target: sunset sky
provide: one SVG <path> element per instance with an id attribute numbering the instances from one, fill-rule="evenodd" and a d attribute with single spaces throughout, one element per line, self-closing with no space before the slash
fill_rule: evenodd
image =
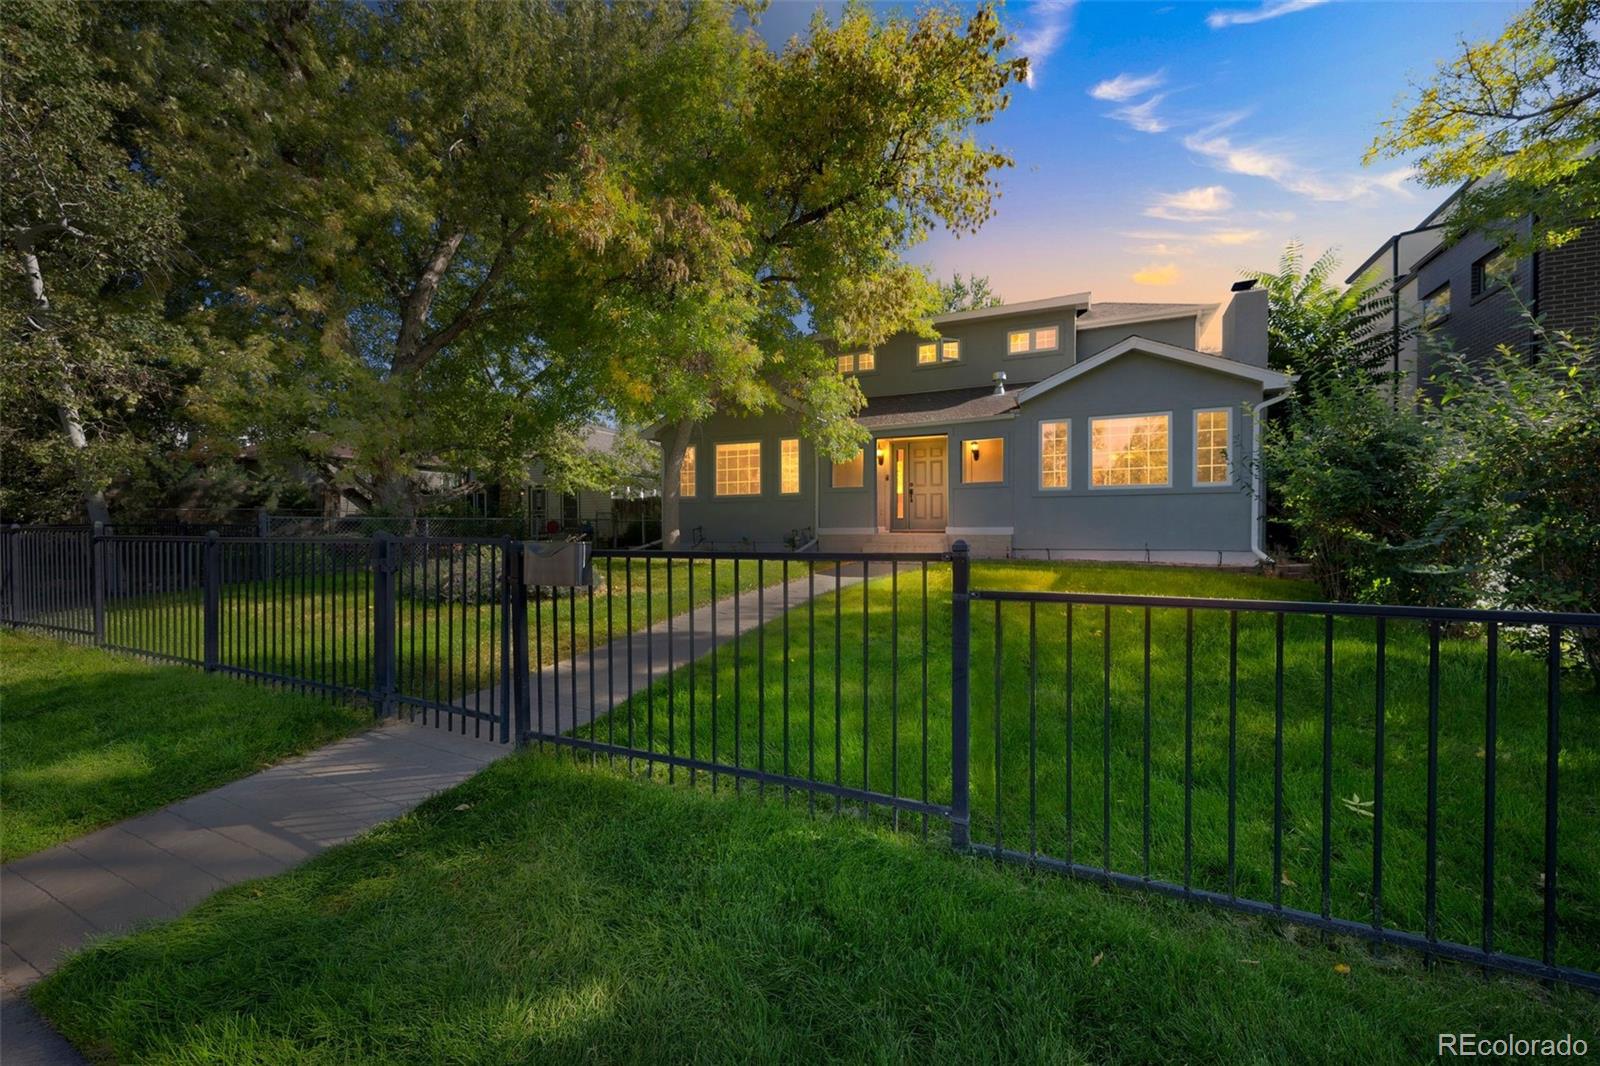
<path id="1" fill-rule="evenodd" d="M 1099 300 L 1220 301 L 1242 269 L 1273 267 L 1284 242 L 1299 237 L 1313 255 L 1333 245 L 1352 268 L 1392 232 L 1415 224 L 1448 192 L 1414 185 L 1405 161 L 1360 162 L 1374 132 L 1410 83 L 1424 79 L 1461 37 L 1495 36 L 1520 5 L 1500 3 L 1322 2 L 1315 0 L 1128 3 L 1043 1 L 1007 4 L 1001 15 L 1033 68 L 1031 85 L 1016 88 L 1011 108 L 979 135 L 1011 153 L 1017 165 L 1002 174 L 998 215 L 975 236 L 938 235 L 911 254 L 943 277 L 955 272 L 986 274 L 1007 300 L 1024 300 L 1087 289 Z M 763 35 L 776 44 L 803 28 L 818 4 L 810 0 L 779 0 L 764 18 Z"/>

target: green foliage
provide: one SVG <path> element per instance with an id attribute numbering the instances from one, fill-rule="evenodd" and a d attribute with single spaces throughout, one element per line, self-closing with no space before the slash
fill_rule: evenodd
<path id="1" fill-rule="evenodd" d="M 990 280 L 986 275 L 971 275 L 965 277 L 957 271 L 948 282 L 938 281 L 940 299 L 939 304 L 940 314 L 996 306 L 1004 302 L 1002 296 L 993 290 Z"/>
<path id="2" fill-rule="evenodd" d="M 5 191 L 5 218 L 0 235 L 9 269 L 0 309 L 0 406 L 7 412 L 0 429 L 0 513 L 82 522 L 84 500 L 103 509 L 103 494 L 116 476 L 146 472 L 180 441 L 185 424 L 177 408 L 194 353 L 160 316 L 163 288 L 180 238 L 173 193 L 144 168 L 145 145 L 122 117 L 132 100 L 131 89 L 107 72 L 92 39 L 93 12 L 77 4 L 18 0 L 0 23 L 0 63 L 7 73 L 0 98 L 0 185 Z"/>
<path id="3" fill-rule="evenodd" d="M 1291 241 L 1282 252 L 1277 270 L 1246 273 L 1268 292 L 1268 359 L 1271 367 L 1298 376 L 1297 394 L 1302 398 L 1314 396 L 1342 384 L 1358 386 L 1372 382 L 1392 360 L 1394 340 L 1388 325 L 1393 305 L 1392 296 L 1374 282 L 1361 282 L 1341 288 L 1333 279 L 1338 265 L 1337 253 L 1331 248 L 1309 264 L 1299 241 Z"/>
<path id="4" fill-rule="evenodd" d="M 1448 220 L 1453 235 L 1482 230 L 1496 232 L 1519 256 L 1537 248 L 1555 247 L 1575 237 L 1584 223 L 1600 215 L 1600 161 L 1593 149 L 1600 140 L 1600 0 L 1535 0 L 1492 41 L 1462 42 L 1459 56 L 1438 65 L 1431 82 L 1418 86 L 1400 114 L 1385 122 L 1366 155 L 1369 162 L 1378 157 L 1414 156 L 1422 182 L 1444 188 L 1472 182 Z M 1524 231 L 1518 224 L 1531 217 L 1532 229 Z"/>
<path id="5" fill-rule="evenodd" d="M 1600 611 L 1600 389 L 1600 350 L 1593 341 L 1535 327 L 1537 343 L 1529 359 L 1504 350 L 1501 358 L 1477 368 L 1457 356 L 1446 361 L 1439 380 L 1445 386 L 1438 417 L 1454 436 L 1454 447 L 1445 455 L 1444 477 L 1465 484 L 1458 520 L 1482 531 L 1485 579 L 1505 606 L 1587 612 Z M 1600 680 L 1600 632 L 1584 631 L 1576 635 L 1593 676 Z"/>
<path id="6" fill-rule="evenodd" d="M 1443 449 L 1438 428 L 1407 404 L 1395 405 L 1383 392 L 1351 381 L 1335 379 L 1294 407 L 1288 419 L 1264 423 L 1262 452 L 1267 481 L 1279 495 L 1282 518 L 1296 535 L 1300 553 L 1311 563 L 1316 581 L 1330 600 L 1460 605 L 1464 600 L 1455 545 L 1439 542 L 1426 551 L 1421 544 L 1433 535 L 1446 490 L 1433 478 Z"/>

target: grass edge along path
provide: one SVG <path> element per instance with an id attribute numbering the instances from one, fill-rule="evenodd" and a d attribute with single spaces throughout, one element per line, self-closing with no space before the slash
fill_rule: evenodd
<path id="1" fill-rule="evenodd" d="M 1438 1032 L 1600 1037 L 1600 999 L 1444 964 L 1431 974 L 1403 953 L 1375 957 L 1360 945 L 964 857 L 869 824 L 626 778 L 619 772 L 531 752 L 506 759 L 407 815 L 284 875 L 227 890 L 182 919 L 86 950 L 33 990 L 34 1002 L 79 1048 L 123 1061 L 856 1061 L 1415 1061 L 1436 1054 Z"/>
<path id="2" fill-rule="evenodd" d="M 9 861 L 207 790 L 371 725 L 370 708 L 209 676 L 189 666 L 153 664 L 139 658 L 19 632 L 0 631 L 0 714 L 5 740 L 0 752 L 4 861 Z"/>

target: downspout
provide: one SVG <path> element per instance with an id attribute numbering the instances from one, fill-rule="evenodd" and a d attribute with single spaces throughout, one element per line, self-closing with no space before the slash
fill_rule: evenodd
<path id="1" fill-rule="evenodd" d="M 1275 561 L 1262 550 L 1261 541 L 1265 518 L 1264 476 L 1262 470 L 1261 447 L 1262 429 L 1262 412 L 1291 395 L 1291 389 L 1287 387 L 1277 395 L 1256 406 L 1252 412 L 1252 453 L 1254 462 L 1252 519 L 1251 524 L 1251 552 L 1259 561 L 1270 564 Z"/>

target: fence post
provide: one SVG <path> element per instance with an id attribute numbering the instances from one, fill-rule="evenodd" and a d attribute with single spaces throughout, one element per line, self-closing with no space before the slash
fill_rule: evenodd
<path id="1" fill-rule="evenodd" d="M 271 576 L 273 571 L 271 554 L 270 537 L 270 519 L 266 507 L 257 508 L 257 535 L 261 542 L 258 547 L 257 564 L 259 572 L 256 578 L 260 581 L 267 581 Z"/>
<path id="2" fill-rule="evenodd" d="M 970 603 L 969 599 L 970 559 L 969 547 L 963 539 L 952 544 L 952 628 L 951 671 L 952 697 L 951 836 L 953 848 L 964 849 L 970 845 L 969 747 L 970 743 Z"/>
<path id="3" fill-rule="evenodd" d="M 527 622 L 529 599 L 524 564 L 525 560 L 523 545 L 515 544 L 507 560 L 508 572 L 512 575 L 511 616 L 512 627 L 514 704 L 515 719 L 513 730 L 515 743 L 519 747 L 524 746 L 531 731 L 531 708 L 530 671 Z"/>
<path id="4" fill-rule="evenodd" d="M 90 560 L 93 618 L 94 641 L 97 646 L 103 646 L 106 642 L 106 606 L 108 575 L 104 526 L 102 522 L 96 521 L 93 526 L 90 543 Z"/>
<path id="5" fill-rule="evenodd" d="M 396 587 L 394 576 L 397 566 L 397 543 L 391 534 L 380 530 L 373 538 L 371 552 L 373 575 L 373 662 L 374 674 L 372 695 L 375 717 L 382 718 L 389 717 L 395 708 L 396 678 L 395 638 L 396 634 Z"/>
<path id="6" fill-rule="evenodd" d="M 204 667 L 207 672 L 214 672 L 220 667 L 220 619 L 221 597 L 221 545 L 218 531 L 212 530 L 207 533 L 204 550 L 203 567 L 204 613 Z"/>
<path id="7" fill-rule="evenodd" d="M 20 622 L 21 613 L 18 602 L 20 575 L 18 539 L 20 535 L 20 526 L 14 523 L 5 530 L 5 548 L 3 554 L 5 605 L 5 621 L 14 626 Z"/>

